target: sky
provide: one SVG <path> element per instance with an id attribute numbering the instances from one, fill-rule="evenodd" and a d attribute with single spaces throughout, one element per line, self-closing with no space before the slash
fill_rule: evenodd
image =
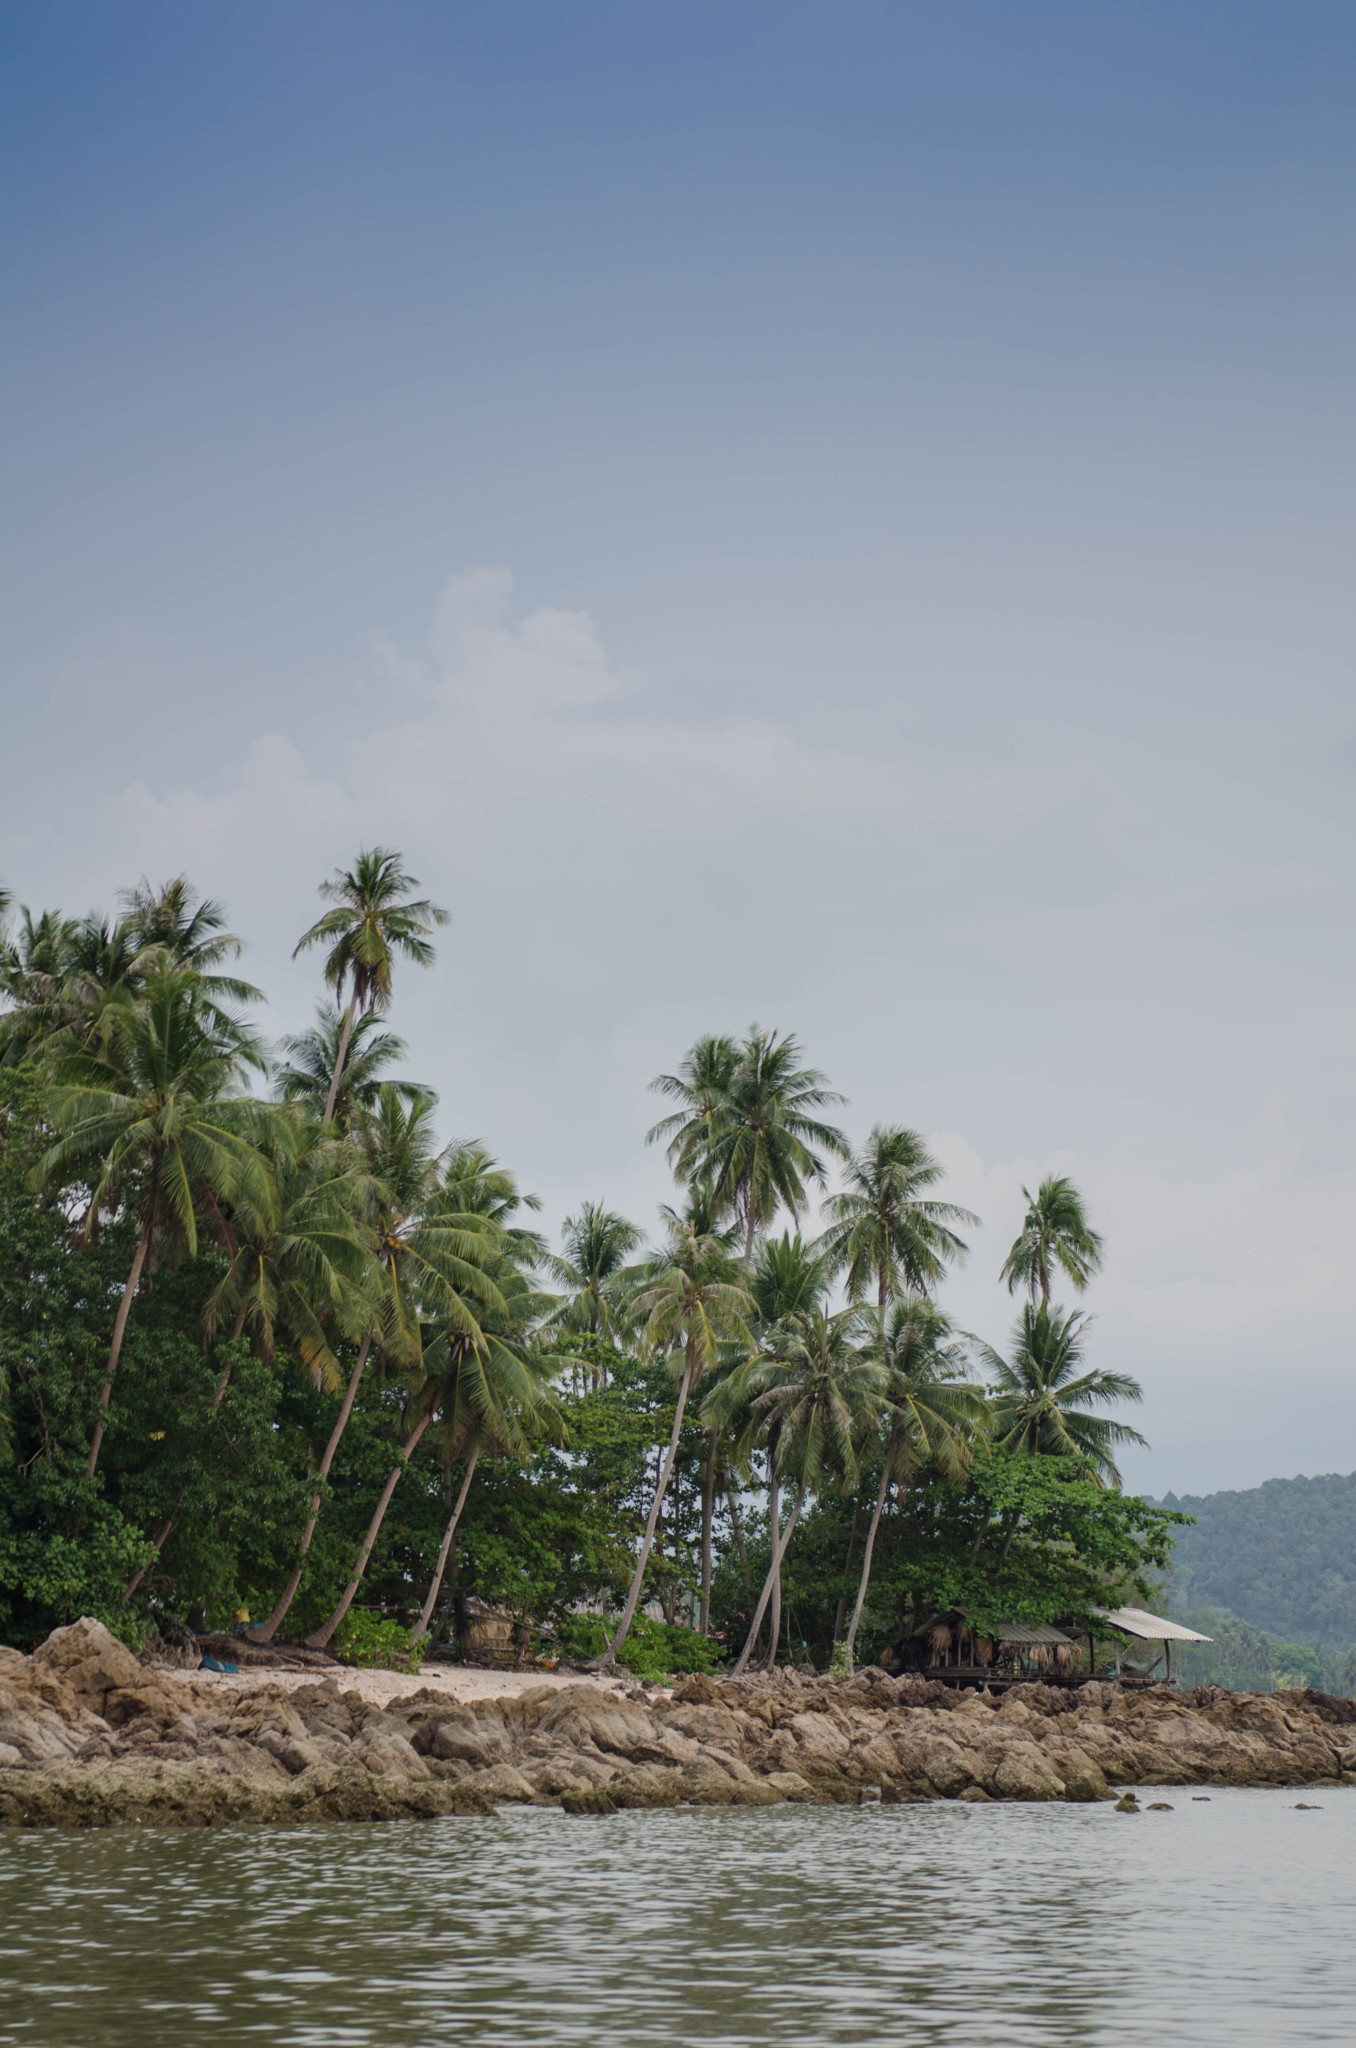
<path id="1" fill-rule="evenodd" d="M 7 12 L 0 69 L 3 691 L 0 880 L 24 902 L 82 912 L 138 878 L 186 873 L 227 906 L 277 1033 L 304 1025 L 320 990 L 314 957 L 290 958 L 324 877 L 366 844 L 393 845 L 452 919 L 433 971 L 401 975 L 392 1019 L 453 1135 L 483 1137 L 541 1198 L 550 1228 L 586 1197 L 653 1224 L 670 1190 L 646 1085 L 706 1029 L 793 1031 L 847 1099 L 838 1118 L 857 1139 L 878 1119 L 926 1131 L 957 1199 L 984 1221 L 943 1296 L 962 1326 L 1002 1346 L 1014 1311 L 996 1276 L 1037 1176 L 1072 1173 L 1109 1248 L 1086 1305 L 1089 1358 L 1143 1381 L 1129 1485 L 1195 1493 L 1356 1466 L 1351 1255 L 1356 1233 L 1352 601 L 1356 16 L 1344 5 L 1044 0 L 719 0 L 163 4 L 56 1 Z"/>

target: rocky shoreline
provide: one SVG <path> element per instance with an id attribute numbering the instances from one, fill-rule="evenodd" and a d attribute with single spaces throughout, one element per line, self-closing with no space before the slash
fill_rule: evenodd
<path id="1" fill-rule="evenodd" d="M 1136 1690 L 1096 1681 L 1068 1691 L 1031 1683 L 994 1696 L 868 1670 L 847 1681 L 787 1673 L 741 1679 L 690 1677 L 673 1688 L 534 1685 L 509 1696 L 459 1702 L 425 1686 L 381 1707 L 333 1675 L 287 1689 L 266 1682 L 229 1693 L 141 1662 L 96 1622 L 85 1619 L 57 1632 L 30 1656 L 0 1648 L 0 1826 L 24 1828 L 368 1820 L 488 1813 L 502 1803 L 550 1804 L 579 1815 L 678 1805 L 1112 1799 L 1114 1786 L 1157 1785 L 1304 1787 L 1356 1781 L 1356 1702 L 1314 1693 Z"/>

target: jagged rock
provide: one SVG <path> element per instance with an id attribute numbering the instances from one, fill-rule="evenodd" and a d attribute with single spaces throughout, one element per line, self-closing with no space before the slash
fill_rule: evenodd
<path id="1" fill-rule="evenodd" d="M 845 1683 L 787 1670 L 736 1679 L 695 1674 L 666 1695 L 633 1687 L 624 1697 L 591 1683 L 532 1687 L 515 1696 L 460 1704 L 427 1686 L 380 1709 L 325 1674 L 289 1693 L 267 1685 L 223 1691 L 140 1660 L 88 1618 L 58 1632 L 31 1657 L 0 1653 L 0 1825 L 212 1824 L 238 1820 L 372 1819 L 491 1811 L 496 1803 L 557 1801 L 575 1812 L 668 1806 L 875 1801 L 1110 1800 L 1112 1785 L 1189 1783 L 1305 1786 L 1356 1779 L 1356 1705 L 1315 1694 L 1253 1695 L 1090 1684 L 1076 1690 L 1025 1684 L 998 1698 L 868 1671 Z"/>
<path id="2" fill-rule="evenodd" d="M 57 1630 L 33 1652 L 30 1662 L 35 1673 L 53 1675 L 73 1693 L 102 1714 L 107 1694 L 120 1689 L 135 1691 L 146 1682 L 146 1673 L 134 1654 L 97 1621 L 88 1616 Z"/>
<path id="3" fill-rule="evenodd" d="M 1059 1799 L 1064 1795 L 1065 1785 L 1035 1747 L 1023 1749 L 1004 1758 L 993 1772 L 993 1791 L 1006 1799 L 1032 1801 Z"/>

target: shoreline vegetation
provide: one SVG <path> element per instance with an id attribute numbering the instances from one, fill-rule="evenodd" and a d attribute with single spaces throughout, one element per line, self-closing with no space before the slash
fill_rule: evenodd
<path id="1" fill-rule="evenodd" d="M 941 1170 L 917 1131 L 883 1124 L 854 1139 L 835 1123 L 844 1101 L 788 1033 L 708 1034 L 652 1086 L 664 1112 L 647 1133 L 674 1171 L 674 1195 L 651 1232 L 594 1199 L 579 1202 L 554 1250 L 535 1226 L 536 1200 L 481 1140 L 449 1140 L 433 1092 L 407 1076 L 392 1020 L 403 976 L 435 966 L 433 934 L 449 920 L 390 849 L 373 848 L 321 886 L 323 909 L 295 949 L 319 961 L 325 994 L 312 1028 L 269 1044 L 260 1026 L 263 995 L 237 971 L 243 943 L 186 879 L 128 889 L 116 914 L 75 919 L 10 904 L 0 961 L 0 1636 L 21 1651 L 88 1616 L 136 1653 L 223 1628 L 254 1649 L 291 1642 L 364 1664 L 414 1667 L 432 1647 L 534 1663 L 567 1658 L 637 1678 L 904 1661 L 930 1617 L 955 1612 L 1001 1665 L 1000 1624 L 1056 1624 L 1095 1635 L 1101 1610 L 1153 1600 L 1183 1516 L 1122 1492 L 1116 1462 L 1139 1383 L 1095 1365 L 1089 1317 L 1059 1304 L 1095 1281 L 1103 1250 L 1073 1183 L 1054 1176 L 1035 1189 L 1001 1275 L 1020 1312 L 1003 1350 L 955 1328 L 937 1296 L 979 1219 L 945 1198 Z"/>

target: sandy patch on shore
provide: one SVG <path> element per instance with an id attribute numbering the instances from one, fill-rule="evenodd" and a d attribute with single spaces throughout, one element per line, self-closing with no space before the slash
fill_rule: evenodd
<path id="1" fill-rule="evenodd" d="M 424 1689 L 446 1693 L 450 1699 L 467 1701 L 515 1694 L 535 1686 L 560 1687 L 585 1682 L 622 1692 L 635 1682 L 573 1672 L 501 1671 L 438 1664 L 427 1667 L 419 1674 L 342 1667 L 303 1672 L 258 1668 L 233 1675 L 198 1670 L 157 1673 L 229 1692 L 244 1692 L 266 1688 L 291 1690 L 333 1678 L 342 1691 L 357 1691 L 366 1700 L 381 1706 Z"/>

